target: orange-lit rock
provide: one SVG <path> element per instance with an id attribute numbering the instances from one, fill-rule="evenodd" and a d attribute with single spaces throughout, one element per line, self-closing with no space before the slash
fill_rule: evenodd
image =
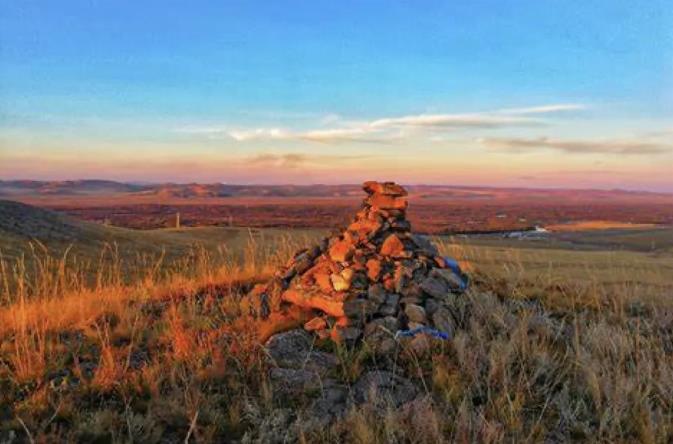
<path id="1" fill-rule="evenodd" d="M 403 243 L 396 234 L 390 234 L 385 240 L 382 245 L 380 250 L 380 254 L 384 256 L 389 256 L 393 257 L 400 256 L 404 249 L 405 248 Z"/>
<path id="2" fill-rule="evenodd" d="M 356 221 L 349 225 L 348 230 L 357 233 L 360 238 L 366 238 L 374 235 L 378 232 L 381 227 L 381 223 L 377 220 L 365 219 L 361 219 Z"/>
<path id="3" fill-rule="evenodd" d="M 407 194 L 406 190 L 402 186 L 398 185 L 393 182 L 384 182 L 368 181 L 363 184 L 363 190 L 370 194 L 377 194 L 395 196 L 406 196 Z"/>
<path id="4" fill-rule="evenodd" d="M 372 258 L 367 261 L 366 265 L 367 271 L 367 275 L 370 280 L 374 282 L 378 281 L 381 271 L 381 261 L 377 259 Z"/>
<path id="5" fill-rule="evenodd" d="M 333 288 L 332 283 L 330 277 L 330 275 L 326 273 L 323 273 L 319 274 L 313 275 L 316 282 L 322 291 L 329 293 Z"/>
<path id="6" fill-rule="evenodd" d="M 338 262 L 344 262 L 350 259 L 353 252 L 353 244 L 345 240 L 337 240 L 332 246 L 329 251 L 329 254 L 332 260 Z"/>
<path id="7" fill-rule="evenodd" d="M 322 317 L 315 317 L 309 321 L 305 324 L 304 325 L 304 329 L 308 331 L 312 331 L 325 329 L 328 326 L 326 320 Z"/>
<path id="8" fill-rule="evenodd" d="M 258 322 L 258 337 L 261 342 L 265 342 L 270 337 L 275 334 L 296 328 L 304 324 L 310 315 L 308 311 L 303 310 L 298 307 L 293 307 L 285 312 L 277 312 L 271 313 L 267 319 Z"/>
<path id="9" fill-rule="evenodd" d="M 371 196 L 367 199 L 367 203 L 371 206 L 372 210 L 376 211 L 379 210 L 405 210 L 408 205 L 408 201 L 403 197 L 396 197 L 385 195 L 376 194 Z"/>
<path id="10" fill-rule="evenodd" d="M 338 327 L 346 327 L 350 324 L 350 320 L 348 317 L 344 316 L 344 317 L 337 318 L 334 325 Z"/>
<path id="11" fill-rule="evenodd" d="M 308 294 L 300 291 L 289 289 L 282 294 L 282 300 L 305 308 L 311 308 L 321 310 L 327 314 L 336 317 L 340 317 L 345 315 L 343 308 L 343 302 L 333 300 L 333 299 L 327 296 L 316 293 L 317 294 Z"/>
<path id="12" fill-rule="evenodd" d="M 350 281 L 340 274 L 331 274 L 330 279 L 334 290 L 339 292 L 348 290 L 350 287 Z"/>

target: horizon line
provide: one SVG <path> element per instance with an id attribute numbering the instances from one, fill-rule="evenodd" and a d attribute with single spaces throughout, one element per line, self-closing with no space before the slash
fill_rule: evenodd
<path id="1" fill-rule="evenodd" d="M 34 182 L 41 183 L 86 182 L 108 182 L 127 185 L 151 186 L 170 185 L 184 186 L 189 185 L 217 185 L 240 186 L 277 187 L 289 186 L 300 187 L 324 186 L 341 187 L 361 187 L 363 183 L 320 183 L 300 184 L 288 182 L 280 183 L 249 182 L 245 183 L 235 182 L 196 182 L 148 181 L 129 181 L 109 179 L 56 179 L 52 180 L 46 179 L 4 179 L 0 178 L 0 182 Z M 492 185 L 468 185 L 441 183 L 400 183 L 400 185 L 411 187 L 437 187 L 471 189 L 490 189 L 542 191 L 575 191 L 594 192 L 598 191 L 607 192 L 639 193 L 673 195 L 673 191 L 655 191 L 643 189 L 627 188 L 582 188 L 551 186 L 514 186 Z M 381 182 L 387 181 L 377 180 Z"/>

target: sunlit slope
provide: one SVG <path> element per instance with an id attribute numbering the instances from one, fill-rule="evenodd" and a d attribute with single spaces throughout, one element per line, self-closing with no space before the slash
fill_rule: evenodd
<path id="1" fill-rule="evenodd" d="M 229 252 L 233 254 L 240 254 L 251 244 L 262 243 L 271 249 L 288 238 L 314 238 L 317 232 L 310 230 L 251 230 L 244 228 L 214 227 L 150 230 L 135 230 L 109 226 L 78 220 L 56 212 L 12 201 L 0 201 L 0 250 L 5 257 L 15 257 L 22 254 L 30 255 L 33 248 L 40 250 L 46 249 L 53 253 L 63 252 L 69 248 L 69 254 L 79 256 L 85 259 L 97 258 L 104 248 L 113 248 L 122 259 L 144 255 L 165 256 L 165 259 L 174 259 L 192 252 L 196 248 L 202 248 L 212 254 Z"/>

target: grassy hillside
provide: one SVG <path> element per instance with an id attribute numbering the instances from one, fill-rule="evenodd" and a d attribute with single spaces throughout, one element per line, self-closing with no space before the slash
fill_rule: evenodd
<path id="1" fill-rule="evenodd" d="M 28 281 L 33 281 L 44 271 L 45 263 L 62 262 L 63 266 L 82 275 L 89 284 L 94 282 L 104 268 L 120 268 L 120 279 L 128 283 L 144 278 L 148 269 L 157 275 L 171 275 L 176 268 L 193 266 L 199 261 L 207 260 L 215 264 L 234 263 L 252 268 L 261 260 L 274 255 L 289 256 L 291 250 L 315 240 L 322 231 L 305 230 L 251 229 L 223 227 L 209 227 L 151 230 L 141 231 L 101 225 L 77 220 L 55 212 L 11 201 L 0 201 L 0 253 L 4 259 L 6 267 L 10 264 L 23 264 L 17 272 L 23 273 Z M 9 273 L 8 282 L 17 281 L 16 273 Z"/>
<path id="2" fill-rule="evenodd" d="M 127 256 L 132 256 L 136 253 L 159 253 L 163 251 L 172 256 L 178 256 L 196 245 L 200 245 L 213 252 L 225 244 L 233 250 L 240 250 L 251 239 L 262 239 L 266 242 L 288 236 L 288 231 L 269 229 L 264 230 L 224 227 L 203 227 L 183 229 L 167 229 L 142 231 L 102 225 L 78 220 L 59 213 L 33 206 L 11 201 L 0 201 L 0 245 L 7 254 L 16 256 L 26 252 L 28 242 L 35 241 L 59 252 L 70 245 L 77 253 L 91 257 L 95 257 L 106 244 L 117 244 L 118 248 Z M 294 237 L 314 236 L 316 232 L 309 230 L 297 230 L 290 234 Z"/>

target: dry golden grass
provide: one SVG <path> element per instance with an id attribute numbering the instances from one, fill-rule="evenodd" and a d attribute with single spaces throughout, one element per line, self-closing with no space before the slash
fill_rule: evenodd
<path id="1" fill-rule="evenodd" d="M 1 261 L 2 302 L 0 310 L 0 441 L 11 438 L 39 442 L 226 442 L 240 439 L 246 432 L 258 433 L 261 419 L 275 415 L 286 405 L 270 389 L 263 352 L 239 310 L 238 300 L 251 283 L 264 279 L 306 239 L 274 243 L 272 248 L 251 238 L 242 254 L 222 250 L 216 255 L 202 248 L 172 264 L 161 263 L 161 256 L 130 268 L 112 246 L 103 252 L 96 280 L 86 279 L 76 260 L 60 253 L 57 257 L 38 247 L 30 260 Z M 459 331 L 451 342 L 434 344 L 432 355 L 423 359 L 402 352 L 399 366 L 417 379 L 428 395 L 410 409 L 390 410 L 381 417 L 368 405 L 353 410 L 326 430 L 298 431 L 295 437 L 306 442 L 525 442 L 577 440 L 591 442 L 670 442 L 673 437 L 673 322 L 669 262 L 639 268 L 625 256 L 588 256 L 584 253 L 500 250 L 442 243 L 441 250 L 476 264 L 473 290 L 455 302 L 454 311 L 460 315 Z M 369 364 L 366 350 L 339 350 L 342 382 L 352 382 Z M 307 406 L 297 399 L 292 411 L 300 412 Z M 123 274 L 135 267 L 133 279 Z"/>
<path id="2" fill-rule="evenodd" d="M 600 230 L 615 229 L 643 229 L 656 227 L 656 224 L 638 223 L 632 223 L 615 221 L 601 220 L 586 220 L 588 221 L 583 221 L 561 224 L 552 224 L 544 227 L 553 232 L 576 231 Z"/>

